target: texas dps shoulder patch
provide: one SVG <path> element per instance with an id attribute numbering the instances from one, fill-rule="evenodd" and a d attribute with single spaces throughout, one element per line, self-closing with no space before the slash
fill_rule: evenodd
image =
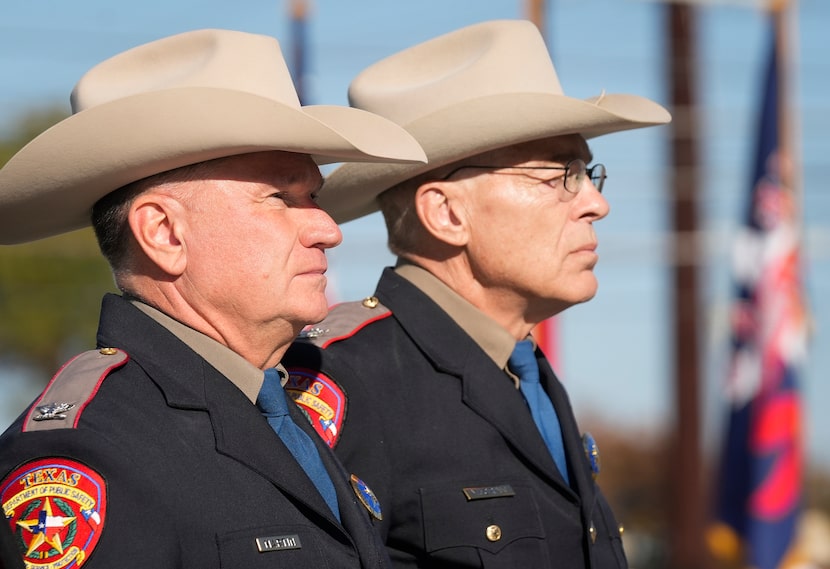
<path id="1" fill-rule="evenodd" d="M 97 472 L 78 462 L 64 458 L 46 458 L 29 462 L 15 470 L 0 482 L 0 497 L 6 522 L 11 528 L 28 569 L 36 568 L 51 569 L 81 567 L 97 544 L 104 526 L 106 510 L 106 492 L 104 480 Z"/>
<path id="2" fill-rule="evenodd" d="M 284 387 L 287 393 L 307 414 L 315 430 L 319 434 L 329 447 L 333 448 L 337 443 L 345 416 L 346 406 L 346 398 L 342 389 L 330 378 L 321 372 L 303 368 L 288 368 L 289 378 Z"/>

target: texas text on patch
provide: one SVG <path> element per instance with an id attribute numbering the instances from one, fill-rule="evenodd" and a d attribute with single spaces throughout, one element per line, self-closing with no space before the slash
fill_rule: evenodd
<path id="1" fill-rule="evenodd" d="M 289 377 L 285 387 L 286 392 L 307 414 L 315 430 L 329 446 L 333 448 L 339 438 L 346 411 L 346 398 L 342 389 L 330 378 L 320 372 L 302 368 L 288 368 Z"/>
<path id="2" fill-rule="evenodd" d="M 64 458 L 42 458 L 25 464 L 8 475 L 0 484 L 0 500 L 5 518 L 11 529 L 28 568 L 54 569 L 59 568 L 73 569 L 82 565 L 97 545 L 104 527 L 106 512 L 106 487 L 103 479 L 97 472 L 78 462 Z"/>

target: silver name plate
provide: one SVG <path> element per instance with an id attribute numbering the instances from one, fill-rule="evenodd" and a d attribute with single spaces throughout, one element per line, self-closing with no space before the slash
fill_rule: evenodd
<path id="1" fill-rule="evenodd" d="M 498 486 L 464 488 L 463 491 L 468 501 L 505 497 L 511 497 L 516 494 L 510 485 L 502 485 Z"/>
<path id="2" fill-rule="evenodd" d="M 295 549 L 300 549 L 302 546 L 298 535 L 294 534 L 295 535 L 289 535 L 262 537 L 256 538 L 257 550 L 262 553 L 266 552 L 275 551 Z"/>

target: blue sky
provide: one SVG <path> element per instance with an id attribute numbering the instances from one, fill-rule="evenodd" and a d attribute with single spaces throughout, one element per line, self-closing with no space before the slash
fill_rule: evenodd
<path id="1" fill-rule="evenodd" d="M 607 136 L 591 141 L 595 157 L 607 165 L 610 176 L 606 192 L 612 208 L 610 217 L 598 223 L 600 290 L 596 298 L 561 315 L 561 374 L 586 429 L 596 417 L 646 435 L 673 420 L 671 293 L 668 257 L 668 130 L 659 128 Z M 698 86 L 701 170 L 700 219 L 705 255 L 700 264 L 703 413 L 707 445 L 716 441 L 725 406 L 720 390 L 727 356 L 731 240 L 737 228 L 746 195 L 767 30 L 764 15 L 749 2 L 707 3 L 698 11 Z M 30 0 L 6 4 L 0 26 L 0 132 L 9 128 L 25 109 L 55 103 L 68 106 L 68 93 L 82 73 L 97 62 L 134 45 L 190 29 L 220 27 L 273 35 L 281 39 L 286 56 L 291 53 L 287 1 L 151 0 L 136 4 L 98 0 L 70 3 L 60 0 Z M 803 164 L 805 239 L 805 283 L 814 326 L 812 347 L 803 378 L 809 458 L 830 466 L 830 416 L 824 410 L 830 389 L 820 370 L 830 369 L 827 328 L 830 323 L 830 197 L 824 187 L 830 174 L 829 143 L 830 115 L 827 98 L 830 4 L 823 0 L 801 0 L 793 26 L 794 60 L 792 95 L 796 103 L 797 141 Z M 524 17 L 524 2 L 516 0 L 421 0 L 407 3 L 378 0 L 317 0 L 312 2 L 305 82 L 309 103 L 345 104 L 348 82 L 360 69 L 394 51 L 459 27 L 487 19 Z M 566 94 L 583 98 L 605 91 L 638 93 L 666 104 L 664 6 L 653 0 L 550 0 L 546 26 L 549 45 Z M 344 225 L 344 244 L 331 252 L 331 280 L 336 296 L 344 300 L 370 295 L 380 269 L 393 261 L 386 250 L 382 222 L 376 215 Z M 20 385 L 18 373 L 0 373 L 0 390 Z M 9 410 L 0 407 L 0 425 L 13 419 Z"/>

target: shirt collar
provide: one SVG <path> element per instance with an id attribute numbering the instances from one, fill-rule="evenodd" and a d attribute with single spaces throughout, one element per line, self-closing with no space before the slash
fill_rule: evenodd
<path id="1" fill-rule="evenodd" d="M 408 261 L 400 260 L 395 268 L 395 272 L 418 288 L 441 308 L 472 338 L 500 369 L 506 369 L 507 363 L 516 343 L 512 335 L 491 318 L 463 298 L 430 272 Z"/>
<path id="2" fill-rule="evenodd" d="M 233 383 L 238 388 L 243 392 L 248 399 L 255 403 L 264 379 L 263 371 L 250 363 L 232 350 L 204 334 L 191 328 L 153 307 L 135 298 L 130 298 L 131 303 L 173 334 Z M 281 381 L 284 386 L 287 379 L 287 374 L 281 364 L 276 367 L 281 377 Z"/>

